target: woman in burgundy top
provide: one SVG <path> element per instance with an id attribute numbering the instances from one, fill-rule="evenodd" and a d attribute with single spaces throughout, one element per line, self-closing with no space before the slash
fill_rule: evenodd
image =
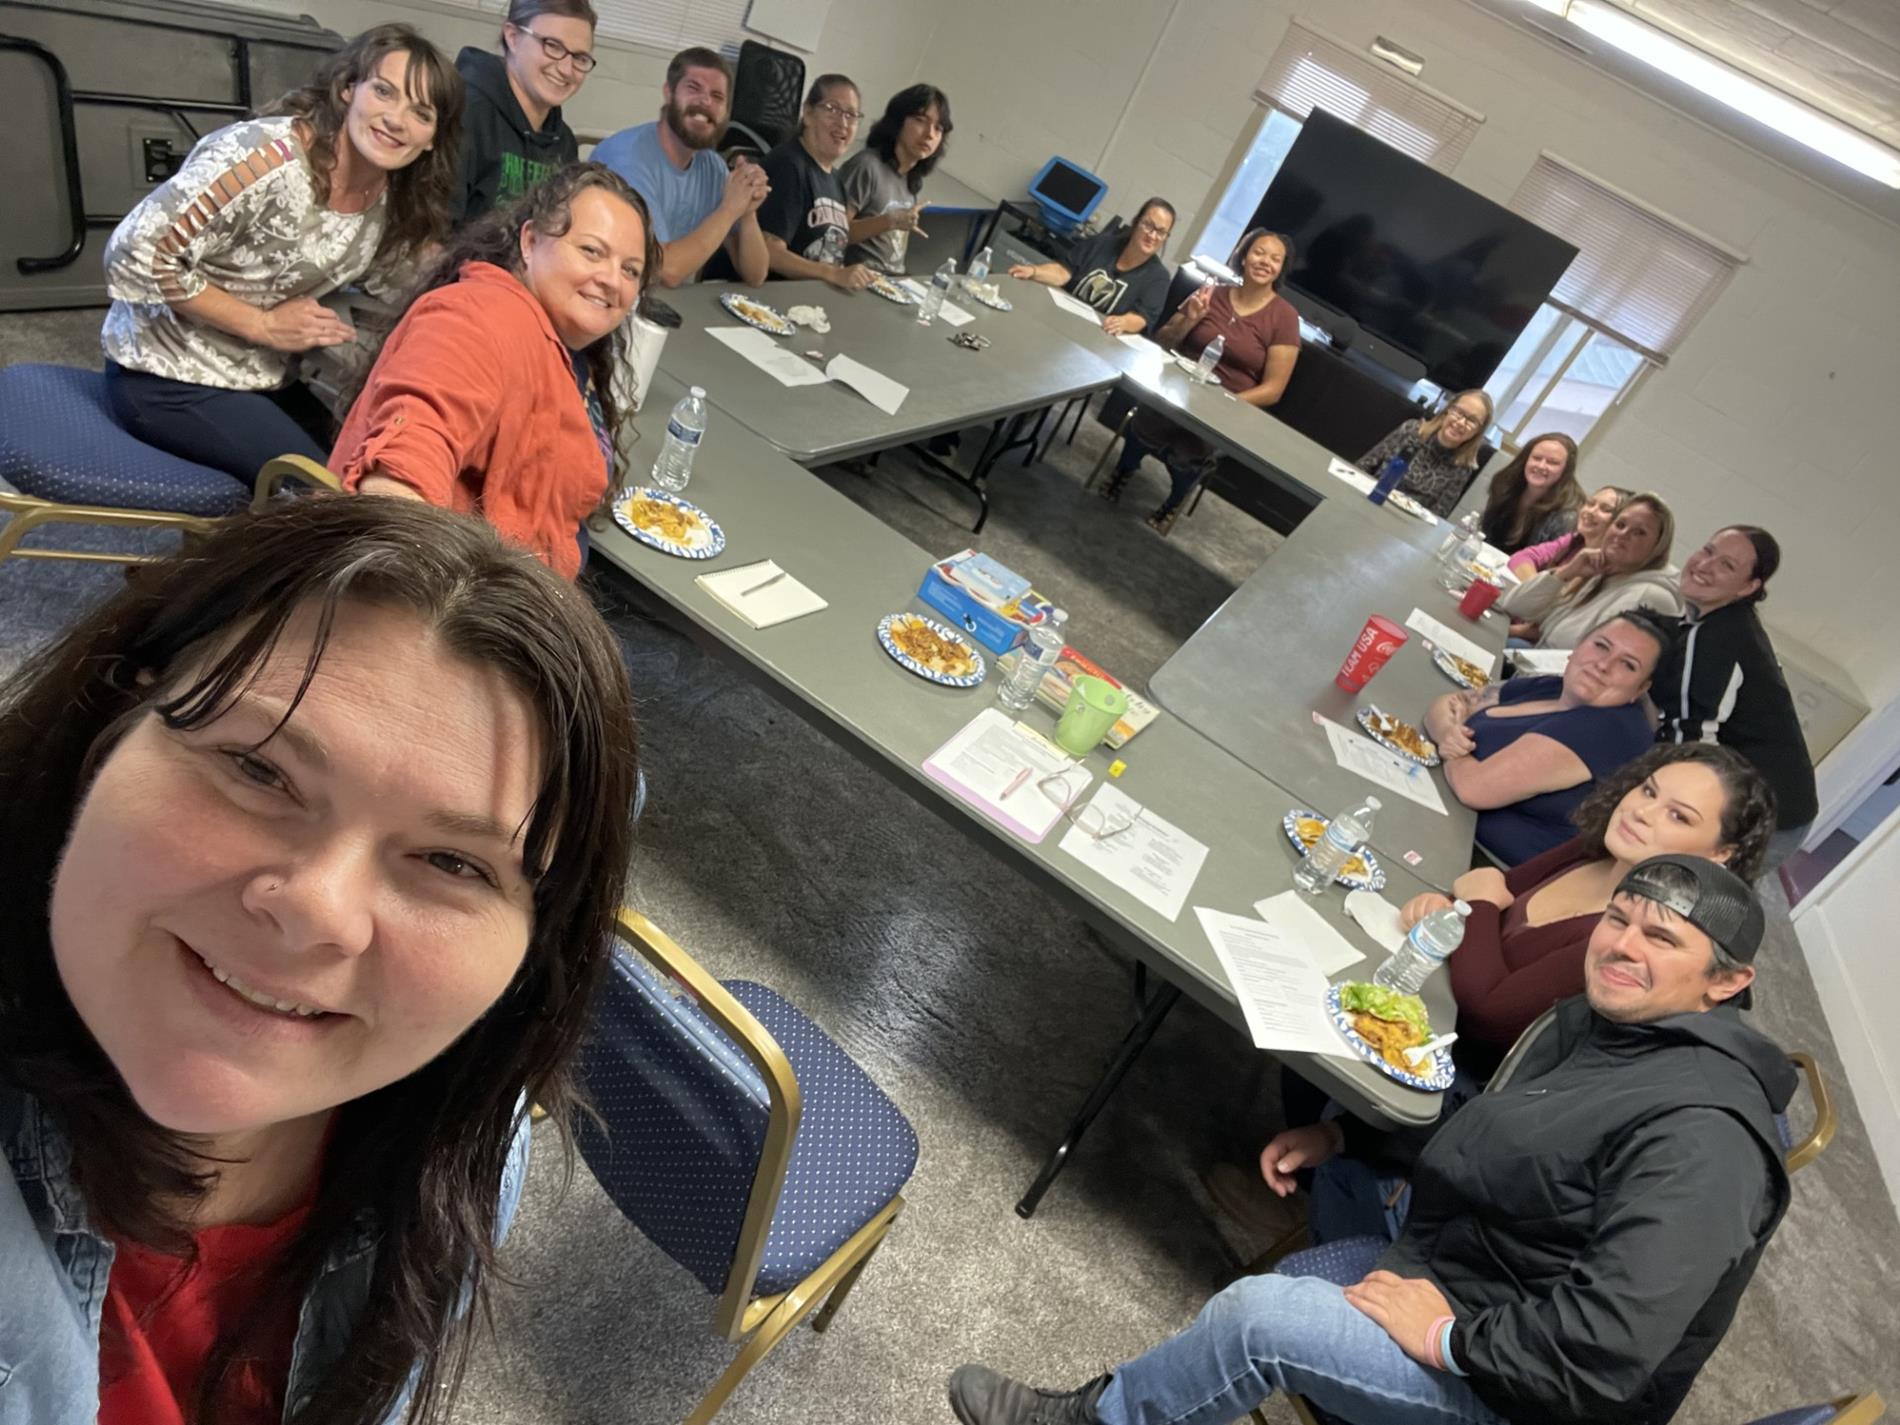
<path id="1" fill-rule="evenodd" d="M 1754 767 L 1728 749 L 1711 743 L 1658 746 L 1604 779 L 1574 815 L 1581 834 L 1505 873 L 1486 866 L 1459 877 L 1452 890 L 1472 907 L 1462 943 L 1448 963 L 1458 1010 L 1459 1066 L 1479 1080 L 1487 1079 L 1524 1029 L 1555 1002 L 1582 992 L 1584 948 L 1616 885 L 1640 860 L 1671 851 L 1722 861 L 1751 882 L 1757 876 L 1775 820 L 1773 795 Z M 1401 914 L 1406 929 L 1450 900 L 1430 892 L 1406 903 Z"/>
<path id="2" fill-rule="evenodd" d="M 1188 297 L 1155 336 L 1162 346 L 1196 358 L 1219 336 L 1225 342 L 1213 376 L 1240 401 L 1263 409 L 1280 400 L 1300 352 L 1299 314 L 1277 293 L 1280 280 L 1294 253 L 1287 237 L 1258 228 L 1244 236 L 1237 250 L 1243 281 L 1239 288 L 1203 286 Z M 1212 469 L 1216 456 L 1205 442 L 1171 424 L 1167 419 L 1142 407 L 1131 424 L 1117 469 L 1102 491 L 1105 499 L 1116 501 L 1146 454 L 1155 454 L 1168 467 L 1173 485 L 1169 496 L 1147 521 L 1164 536 L 1171 529 L 1185 498 Z"/>

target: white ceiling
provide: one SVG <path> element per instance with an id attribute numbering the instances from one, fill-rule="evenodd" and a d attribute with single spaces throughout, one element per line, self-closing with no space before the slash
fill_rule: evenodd
<path id="1" fill-rule="evenodd" d="M 1629 13 L 1743 70 L 1888 145 L 1900 149 L 1900 0 L 1609 0 Z M 1524 0 L 1468 0 L 1481 9 L 1542 33 L 1589 57 L 1590 62 L 1783 162 L 1866 208 L 1900 224 L 1900 194 L 1715 103 Z"/>

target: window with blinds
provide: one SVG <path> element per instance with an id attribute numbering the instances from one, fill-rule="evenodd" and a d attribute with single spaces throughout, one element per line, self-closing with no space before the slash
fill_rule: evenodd
<path id="1" fill-rule="evenodd" d="M 1661 364 L 1713 304 L 1744 257 L 1548 152 L 1539 158 L 1510 204 L 1512 210 L 1575 244 L 1581 250 L 1551 294 L 1550 302 L 1575 313 Z"/>
<path id="2" fill-rule="evenodd" d="M 592 0 L 598 16 L 597 35 L 670 53 L 695 44 L 733 51 L 745 36 L 743 25 L 749 0 Z M 470 10 L 505 16 L 509 0 L 444 0 Z"/>
<path id="3" fill-rule="evenodd" d="M 1484 117 L 1412 78 L 1295 20 L 1256 88 L 1255 99 L 1302 121 L 1316 108 L 1323 109 L 1442 172 L 1450 172 L 1469 145 Z"/>

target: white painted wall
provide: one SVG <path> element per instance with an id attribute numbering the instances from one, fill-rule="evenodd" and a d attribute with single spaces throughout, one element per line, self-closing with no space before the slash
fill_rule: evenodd
<path id="1" fill-rule="evenodd" d="M 1900 342 L 1900 232 L 1758 155 L 1581 64 L 1573 55 L 1452 0 L 963 0 L 930 45 L 919 73 L 950 92 L 959 120 L 951 169 L 989 192 L 1019 192 L 1026 176 L 1054 151 L 1097 169 L 1112 185 L 1105 211 L 1128 212 L 1151 190 L 1173 199 L 1186 237 L 1253 108 L 1250 91 L 1294 14 L 1357 48 L 1381 33 L 1426 57 L 1425 81 L 1488 115 L 1454 177 L 1490 198 L 1505 201 L 1545 147 L 1750 254 L 1752 259 L 1666 370 L 1647 381 L 1592 448 L 1585 479 L 1660 490 L 1676 508 L 1687 541 L 1728 522 L 1760 522 L 1780 535 L 1788 558 L 1765 612 L 1773 625 L 1849 668 L 1875 707 L 1900 698 L 1900 648 L 1886 615 L 1900 600 L 1900 481 L 1889 475 L 1895 357 Z"/>
<path id="2" fill-rule="evenodd" d="M 1889 1008 L 1900 993 L 1900 960 L 1892 954 L 1892 887 L 1900 876 L 1900 817 L 1889 817 L 1871 840 L 1861 845 L 1794 911 L 1794 925 L 1891 1197 L 1900 1204 L 1900 1045 L 1894 1038 Z"/>

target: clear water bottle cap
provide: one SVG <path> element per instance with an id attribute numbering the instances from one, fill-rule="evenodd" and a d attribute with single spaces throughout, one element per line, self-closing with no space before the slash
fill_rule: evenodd
<path id="1" fill-rule="evenodd" d="M 705 388 L 698 386 L 694 386 L 689 389 L 689 395 L 695 398 L 704 399 L 706 395 Z"/>
<path id="2" fill-rule="evenodd" d="M 1452 907 L 1460 917 L 1469 917 L 1472 912 L 1471 906 L 1461 898 L 1460 900 L 1455 900 Z"/>
<path id="3" fill-rule="evenodd" d="M 1381 808 L 1382 804 L 1376 796 L 1368 796 L 1366 800 L 1366 805 L 1372 809 L 1377 810 Z"/>

